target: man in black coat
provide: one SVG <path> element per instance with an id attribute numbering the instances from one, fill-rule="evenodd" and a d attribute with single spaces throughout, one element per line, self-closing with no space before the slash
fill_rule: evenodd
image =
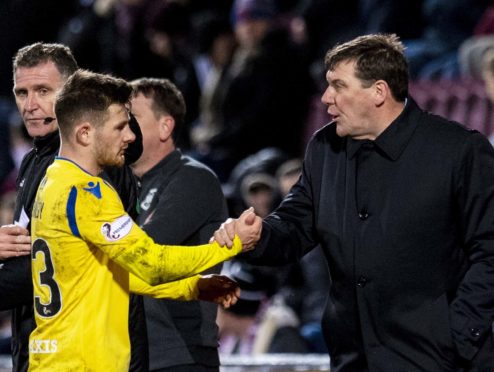
<path id="1" fill-rule="evenodd" d="M 276 264 L 296 260 L 319 243 L 322 247 L 330 270 L 331 282 L 323 324 L 333 372 L 353 371 L 487 371 L 494 366 L 494 345 L 492 327 L 494 317 L 494 150 L 482 134 L 422 111 L 408 95 L 408 69 L 402 45 L 395 35 L 365 35 L 335 47 L 326 54 L 328 86 L 322 98 L 334 120 L 315 134 L 308 147 L 301 178 L 275 212 L 264 220 L 261 237 L 253 254 L 255 263 Z M 235 219 L 214 234 L 219 243 L 230 242 L 236 223 Z"/>

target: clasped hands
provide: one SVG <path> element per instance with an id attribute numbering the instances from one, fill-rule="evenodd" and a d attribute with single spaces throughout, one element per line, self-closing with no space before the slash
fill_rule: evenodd
<path id="1" fill-rule="evenodd" d="M 242 243 L 242 253 L 254 249 L 255 244 L 259 241 L 262 227 L 262 219 L 254 213 L 253 208 L 249 208 L 243 212 L 238 219 L 229 218 L 216 230 L 210 240 L 210 243 L 215 241 L 222 246 L 232 247 L 235 235 L 238 235 Z M 235 304 L 240 296 L 240 289 L 235 281 L 223 275 L 214 275 L 201 278 L 198 284 L 199 290 L 199 299 L 214 302 L 227 308 Z"/>
<path id="2" fill-rule="evenodd" d="M 246 252 L 252 250 L 260 239 L 262 227 L 262 219 L 256 215 L 252 207 L 242 213 L 239 218 L 235 219 L 229 218 L 215 231 L 213 236 L 210 240 L 210 242 L 216 241 L 219 245 L 223 246 L 232 247 L 235 235 L 238 235 L 242 243 L 242 252 Z"/>
<path id="3" fill-rule="evenodd" d="M 31 240 L 29 232 L 26 228 L 20 226 L 14 225 L 4 225 L 0 227 L 0 261 L 8 258 L 29 255 L 31 251 Z"/>

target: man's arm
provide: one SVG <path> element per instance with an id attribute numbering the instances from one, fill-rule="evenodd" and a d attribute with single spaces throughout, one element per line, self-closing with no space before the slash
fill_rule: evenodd
<path id="1" fill-rule="evenodd" d="M 31 249 L 30 238 L 28 230 L 19 226 L 10 225 L 0 226 L 0 299 L 0 311 L 5 310 L 9 310 L 22 305 L 28 305 L 32 303 L 32 287 L 30 253 Z"/>
<path id="2" fill-rule="evenodd" d="M 450 314 L 453 336 L 460 356 L 468 360 L 472 359 L 482 345 L 488 334 L 492 331 L 491 327 L 494 319 L 494 151 L 488 141 L 481 135 L 477 133 L 471 135 L 465 143 L 458 161 L 459 170 L 457 179 L 458 207 L 460 215 L 465 249 L 470 265 L 459 286 L 455 298 L 450 307 Z"/>
<path id="3" fill-rule="evenodd" d="M 253 252 L 243 256 L 253 264 L 278 266 L 296 261 L 318 244 L 314 227 L 314 207 L 312 198 L 310 148 L 304 164 L 301 178 L 295 185 L 276 210 L 263 220 L 261 238 L 255 242 L 256 248 Z M 216 230 L 211 241 L 216 241 L 221 245 L 231 245 L 239 224 L 239 220 L 229 219 Z"/>
<path id="4" fill-rule="evenodd" d="M 19 306 L 26 305 L 31 305 L 33 301 L 33 290 L 31 268 L 31 257 L 29 256 L 12 258 L 0 263 L 0 311 L 6 310 L 10 310 Z"/>
<path id="5" fill-rule="evenodd" d="M 12 225 L 5 225 L 0 227 L 0 261 L 13 257 L 25 256 L 30 254 L 31 250 L 31 241 L 29 233 L 27 229 L 20 226 Z"/>

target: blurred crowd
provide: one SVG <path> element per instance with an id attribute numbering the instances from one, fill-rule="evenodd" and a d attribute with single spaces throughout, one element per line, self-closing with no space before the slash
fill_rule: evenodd
<path id="1" fill-rule="evenodd" d="M 89 0 L 1 0 L 0 8 L 0 224 L 9 224 L 15 196 L 14 183 L 18 166 L 31 143 L 18 116 L 12 93 L 12 57 L 19 48 L 36 41 L 59 42 L 68 45 L 82 68 L 113 74 L 129 80 L 142 77 L 168 77 L 183 92 L 187 107 L 186 123 L 177 143 L 182 151 L 202 161 L 214 170 L 222 181 L 231 217 L 236 216 L 249 205 L 261 216 L 268 215 L 298 178 L 305 146 L 312 132 L 330 120 L 319 100 L 325 83 L 324 53 L 337 43 L 368 33 L 395 33 L 404 41 L 412 78 L 418 93 L 421 81 L 430 96 L 434 84 L 468 80 L 485 82 L 485 100 L 494 99 L 494 0 L 423 0 L 411 1 L 375 0 Z M 329 280 L 321 251 L 315 250 L 300 263 L 275 272 L 235 261 L 225 266 L 225 272 L 237 280 L 244 290 L 241 301 L 230 310 L 220 311 L 218 322 L 221 330 L 222 352 L 326 352 L 320 331 L 320 319 Z M 5 332 L 4 314 L 0 314 L 0 351 L 9 352 L 2 343 Z M 484 127 L 485 134 L 490 134 L 490 125 Z"/>

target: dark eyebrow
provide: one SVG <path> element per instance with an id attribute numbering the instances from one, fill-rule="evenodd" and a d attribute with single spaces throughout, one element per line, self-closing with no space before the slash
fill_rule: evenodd
<path id="1" fill-rule="evenodd" d="M 337 85 L 342 86 L 346 86 L 346 84 L 343 80 L 339 79 L 335 79 L 328 82 L 328 83 L 333 86 Z"/>
<path id="2" fill-rule="evenodd" d="M 53 88 L 45 84 L 37 84 L 39 85 L 35 85 L 34 88 L 36 90 L 42 89 L 53 90 Z"/>
<path id="3" fill-rule="evenodd" d="M 38 84 L 33 86 L 34 90 L 38 90 L 42 89 L 53 90 L 53 88 L 45 84 Z M 23 87 L 14 86 L 14 93 L 15 93 L 28 90 L 27 88 Z"/>

